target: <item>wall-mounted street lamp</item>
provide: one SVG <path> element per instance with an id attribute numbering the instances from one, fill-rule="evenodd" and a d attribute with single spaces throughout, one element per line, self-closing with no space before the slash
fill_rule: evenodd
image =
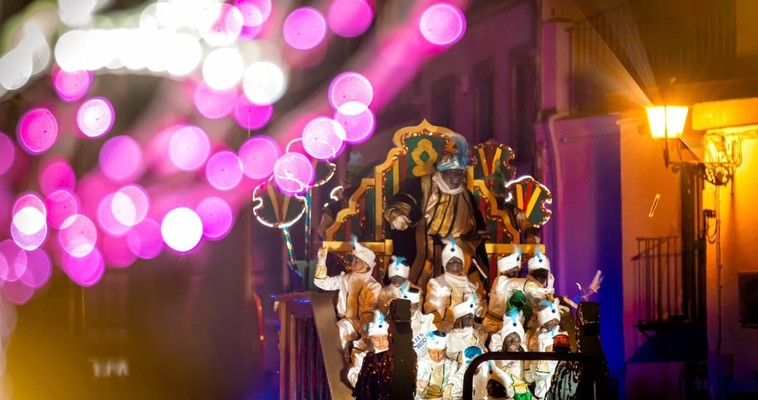
<path id="1" fill-rule="evenodd" d="M 653 139 L 664 139 L 664 161 L 667 169 L 669 167 L 670 159 L 668 143 L 669 139 L 677 139 L 682 136 L 688 113 L 688 107 L 684 106 L 659 106 L 646 108 L 651 135 Z"/>

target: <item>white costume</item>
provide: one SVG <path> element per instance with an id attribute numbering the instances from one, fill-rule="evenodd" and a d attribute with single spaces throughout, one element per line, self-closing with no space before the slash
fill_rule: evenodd
<path id="1" fill-rule="evenodd" d="M 521 266 L 521 249 L 514 245 L 514 252 L 508 256 L 501 258 L 497 264 L 499 274 L 493 283 L 489 296 L 488 310 L 482 324 L 490 333 L 495 332 L 501 329 L 503 324 L 503 317 L 507 309 L 507 302 L 513 292 L 508 286 L 509 277 L 501 274 L 506 271 Z"/>
<path id="2" fill-rule="evenodd" d="M 384 315 L 377 311 L 374 312 L 374 320 L 368 325 L 368 332 L 369 338 L 376 335 L 388 335 L 389 323 L 385 320 Z M 361 371 L 365 357 L 369 350 L 354 355 L 353 366 L 348 370 L 347 379 L 354 388 L 355 386 Z M 371 349 L 375 353 L 381 353 L 389 349 L 380 350 Z"/>
<path id="3" fill-rule="evenodd" d="M 451 325 L 454 322 L 452 308 L 465 301 L 469 298 L 476 295 L 478 285 L 469 281 L 466 276 L 443 273 L 443 274 L 429 281 L 427 285 L 427 296 L 424 306 L 424 311 L 428 314 L 435 313 L 435 322 L 440 322 L 444 321 Z M 454 241 L 448 242 L 442 251 L 441 259 L 444 266 L 454 257 L 464 260 L 464 254 L 460 247 L 455 245 Z M 481 303 L 481 301 L 477 301 L 475 309 L 475 316 L 482 317 L 484 313 L 484 307 Z"/>
<path id="4" fill-rule="evenodd" d="M 393 299 L 401 298 L 401 290 L 411 287 L 415 288 L 422 292 L 421 288 L 407 281 L 401 287 L 397 287 L 392 284 L 382 287 L 377 302 L 377 307 L 382 313 L 387 314 L 389 309 L 389 305 Z M 389 278 L 399 276 L 407 279 L 410 272 L 410 268 L 404 261 L 406 260 L 402 257 L 398 258 L 392 255 L 392 262 L 388 268 L 387 274 Z"/>
<path id="5" fill-rule="evenodd" d="M 437 329 L 433 321 L 433 315 L 423 314 L 420 309 L 417 308 L 412 314 L 411 319 L 411 326 L 413 335 L 412 344 L 417 356 L 418 361 L 422 358 L 428 358 L 427 344 L 428 334 L 436 330 Z M 410 291 L 402 291 L 401 298 L 411 301 L 411 304 L 418 304 L 420 298 L 420 294 L 418 290 L 412 290 Z"/>
<path id="6" fill-rule="evenodd" d="M 419 359 L 418 363 L 416 384 L 417 388 L 416 399 L 420 400 L 425 399 L 442 398 L 446 400 L 452 400 L 452 395 L 454 388 L 454 384 L 453 379 L 458 371 L 458 365 L 455 361 L 445 358 L 436 363 L 429 358 L 424 359 Z M 443 332 L 436 331 L 428 334 L 427 347 L 432 350 L 444 350 L 446 347 L 447 338 Z"/>
<path id="7" fill-rule="evenodd" d="M 529 345 L 530 351 L 541 352 L 552 352 L 554 338 L 557 334 L 564 333 L 559 331 L 559 325 L 549 331 L 544 329 L 544 324 L 552 320 L 560 320 L 559 300 L 556 300 L 552 303 L 546 301 L 542 303 L 545 307 L 539 313 L 537 319 L 539 326 L 535 334 L 531 339 Z M 531 362 L 528 370 L 525 375 L 526 379 L 535 382 L 534 396 L 538 399 L 544 399 L 550 387 L 553 374 L 554 374 L 558 361 L 539 361 L 537 362 Z"/>
<path id="8" fill-rule="evenodd" d="M 528 390 L 525 379 L 524 372 L 524 361 L 514 360 L 500 360 L 494 363 L 502 374 L 502 378 L 506 384 L 506 392 L 510 398 L 514 397 L 515 393 L 524 393 Z M 503 327 L 500 331 L 492 335 L 490 346 L 490 351 L 501 351 L 503 346 L 503 340 L 512 333 L 516 333 L 519 337 L 521 350 L 526 350 L 526 343 L 524 330 L 517 313 L 513 312 L 505 318 Z"/>
<path id="9" fill-rule="evenodd" d="M 457 328 L 451 330 L 448 334 L 447 357 L 460 363 L 464 362 L 463 351 L 469 347 L 474 346 L 484 349 L 487 338 L 487 334 L 481 326 L 476 325 L 471 327 Z M 476 296 L 472 296 L 466 301 L 457 305 L 453 310 L 454 317 L 456 320 L 468 314 L 473 314 L 476 307 Z"/>
<path id="10" fill-rule="evenodd" d="M 458 399 L 462 397 L 463 393 L 463 380 L 465 372 L 469 367 L 472 360 L 483 353 L 482 349 L 478 347 L 469 347 L 464 352 L 464 361 L 453 379 L 453 383 L 454 387 L 453 392 L 453 398 Z M 474 375 L 472 389 L 473 389 L 472 398 L 475 400 L 482 400 L 487 399 L 488 395 L 487 392 L 488 370 L 487 363 L 479 365 L 477 370 Z"/>
<path id="11" fill-rule="evenodd" d="M 327 291 L 339 290 L 337 302 L 338 326 L 343 345 L 348 342 L 359 338 L 359 331 L 365 327 L 371 320 L 381 288 L 378 282 L 372 277 L 371 272 L 375 264 L 375 253 L 353 240 L 353 255 L 367 263 L 370 267 L 368 272 L 360 273 L 352 272 L 348 274 L 342 273 L 337 276 L 326 277 L 325 254 L 323 259 L 319 258 L 314 280 L 316 286 Z"/>

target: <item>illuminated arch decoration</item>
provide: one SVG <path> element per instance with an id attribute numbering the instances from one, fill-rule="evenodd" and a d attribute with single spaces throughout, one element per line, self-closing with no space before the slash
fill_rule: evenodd
<path id="1" fill-rule="evenodd" d="M 253 193 L 253 213 L 258 221 L 265 226 L 282 229 L 287 228 L 295 223 L 304 215 L 307 210 L 306 201 L 304 197 L 298 195 L 294 196 L 284 194 L 277 189 L 271 177 L 270 179 L 256 187 Z"/>
<path id="2" fill-rule="evenodd" d="M 552 193 L 543 185 L 530 176 L 522 176 L 506 184 L 506 201 L 511 203 L 523 210 L 528 220 L 537 227 L 543 226 L 550 218 L 552 214 L 551 210 L 547 209 L 547 205 L 552 203 Z"/>

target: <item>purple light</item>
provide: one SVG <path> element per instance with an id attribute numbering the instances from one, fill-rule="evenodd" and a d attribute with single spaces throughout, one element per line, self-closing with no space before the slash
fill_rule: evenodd
<path id="1" fill-rule="evenodd" d="M 20 306 L 26 304 L 31 298 L 34 295 L 35 289 L 30 287 L 22 282 L 18 281 L 9 282 L 2 286 L 3 293 L 6 299 L 10 302 Z"/>
<path id="2" fill-rule="evenodd" d="M 133 254 L 143 259 L 151 259 L 157 257 L 163 249 L 163 240 L 161 236 L 161 227 L 157 222 L 151 219 L 145 219 L 139 224 L 131 229 L 126 236 L 128 247 Z"/>
<path id="3" fill-rule="evenodd" d="M 54 116 L 49 110 L 42 108 L 36 108 L 23 115 L 19 121 L 17 131 L 17 137 L 24 150 L 33 155 L 41 154 L 51 148 L 57 139 L 58 131 L 58 124 Z"/>
<path id="4" fill-rule="evenodd" d="M 295 10 L 287 17 L 283 25 L 283 32 L 285 41 L 292 47 L 296 49 L 303 50 L 311 49 L 316 46 L 324 39 L 326 30 L 326 24 L 324 16 L 316 9 L 309 7 L 303 7 Z"/>
<path id="5" fill-rule="evenodd" d="M 243 25 L 240 33 L 237 39 L 239 41 L 245 41 L 250 40 L 255 38 L 259 35 L 262 30 L 262 25 L 256 26 L 245 26 Z"/>
<path id="6" fill-rule="evenodd" d="M 428 8 L 422 15 L 420 22 L 420 30 L 422 34 L 430 43 L 441 46 L 446 45 L 450 45 L 458 41 L 464 35 L 466 28 L 466 20 L 461 10 L 454 5 L 447 3 L 436 3 Z"/>
<path id="7" fill-rule="evenodd" d="M 52 160 L 48 160 L 42 168 L 39 178 L 40 188 L 43 194 L 48 195 L 57 190 L 62 189 L 73 190 L 76 183 L 76 178 L 72 168 L 64 159 L 56 158 Z"/>
<path id="8" fill-rule="evenodd" d="M 47 236 L 46 210 L 42 201 L 35 194 L 28 194 L 21 197 L 15 202 L 12 213 L 13 219 L 11 226 L 11 234 L 15 243 L 20 247 L 26 250 L 33 250 L 39 247 L 45 240 Z"/>
<path id="9" fill-rule="evenodd" d="M 26 253 L 27 263 L 27 267 L 24 273 L 19 278 L 19 280 L 28 286 L 34 288 L 41 288 L 49 279 L 52 272 L 50 259 L 42 249 L 37 249 Z"/>
<path id="10" fill-rule="evenodd" d="M 142 153 L 140 146 L 132 137 L 123 135 L 114 137 L 105 142 L 100 151 L 99 156 L 99 165 L 104 174 L 110 179 L 115 182 L 122 182 L 136 179 L 140 176 L 144 169 Z"/>
<path id="11" fill-rule="evenodd" d="M 347 115 L 355 115 L 364 111 L 371 103 L 373 99 L 373 88 L 370 82 L 362 75 L 355 72 L 346 72 L 339 75 L 333 79 L 328 90 L 329 96 L 329 101 L 333 109 Z"/>
<path id="12" fill-rule="evenodd" d="M 79 108 L 76 117 L 77 125 L 80 131 L 86 136 L 90 138 L 98 138 L 108 133 L 113 125 L 115 117 L 114 109 L 108 100 L 102 97 L 97 97 L 86 100 Z"/>
<path id="13" fill-rule="evenodd" d="M 234 4 L 241 12 L 243 17 L 243 25 L 246 27 L 258 27 L 264 23 L 270 16 L 272 5 L 270 0 L 236 0 Z"/>
<path id="14" fill-rule="evenodd" d="M 193 171 L 203 166 L 209 155 L 210 149 L 210 142 L 206 133 L 199 128 L 192 126 L 185 126 L 173 133 L 169 142 L 169 156 L 173 163 L 179 168 L 186 171 Z"/>
<path id="15" fill-rule="evenodd" d="M 217 240 L 222 238 L 228 234 L 231 229 L 233 221 L 233 215 L 230 206 L 223 200 L 217 197 L 211 197 L 204 200 L 196 207 L 196 211 L 202 222 L 203 228 L 203 234 L 206 239 Z"/>
<path id="16" fill-rule="evenodd" d="M 338 122 L 345 130 L 345 143 L 358 144 L 367 140 L 373 133 L 375 129 L 375 117 L 371 110 L 367 108 L 362 112 L 355 115 L 349 115 L 341 113 L 337 111 L 334 116 L 334 120 Z"/>
<path id="17" fill-rule="evenodd" d="M 62 226 L 65 220 L 79 212 L 79 205 L 78 200 L 71 191 L 62 189 L 52 193 L 46 198 L 44 203 L 47 210 L 47 220 L 50 225 L 58 230 Z"/>
<path id="18" fill-rule="evenodd" d="M 303 145 L 307 153 L 314 158 L 321 160 L 328 160 L 333 158 L 339 154 L 342 150 L 344 145 L 345 132 L 343 126 L 331 119 L 322 117 L 313 120 L 306 125 L 302 132 Z"/>
<path id="19" fill-rule="evenodd" d="M 102 198 L 97 209 L 97 222 L 101 229 L 113 236 L 120 236 L 126 233 L 129 229 L 129 227 L 119 222 L 113 212 L 113 200 L 116 194 L 117 193 L 110 193 Z"/>
<path id="20" fill-rule="evenodd" d="M 312 183 L 314 176 L 314 171 L 312 163 L 305 155 L 298 153 L 288 153 L 281 156 L 276 162 L 274 166 L 274 181 L 279 189 L 284 193 L 289 194 L 295 194 L 304 193 Z"/>
<path id="21" fill-rule="evenodd" d="M 138 185 L 130 185 L 122 188 L 114 194 L 111 205 L 111 210 L 116 220 L 121 224 L 125 226 L 131 227 L 140 223 L 146 217 L 149 207 L 149 202 L 146 191 Z"/>
<path id="22" fill-rule="evenodd" d="M 237 7 L 224 3 L 210 6 L 204 12 L 202 17 L 200 29 L 204 40 L 211 46 L 221 46 L 230 44 L 238 38 L 243 24 L 243 15 Z"/>
<path id="23" fill-rule="evenodd" d="M 125 236 L 119 237 L 104 235 L 102 244 L 105 261 L 108 265 L 119 268 L 126 267 L 132 264 L 136 261 L 137 256 L 132 253 L 129 248 L 127 243 L 127 239 Z"/>
<path id="24" fill-rule="evenodd" d="M 97 233 L 95 225 L 90 219 L 81 214 L 77 214 L 65 220 L 59 233 L 59 240 L 64 250 L 69 254 L 74 257 L 80 258 L 86 256 L 92 252 L 95 247 L 97 239 Z"/>
<path id="25" fill-rule="evenodd" d="M 267 136 L 256 136 L 247 140 L 241 147 L 239 151 L 239 156 L 242 163 L 244 174 L 253 179 L 264 179 L 271 175 L 274 169 L 274 165 L 279 157 L 280 151 L 279 144 Z"/>
<path id="26" fill-rule="evenodd" d="M 88 254 L 83 257 L 75 257 L 68 254 L 64 254 L 63 259 L 63 267 L 71 279 L 80 286 L 87 287 L 93 286 L 102 278 L 105 269 L 104 260 L 101 253 L 97 248 L 93 248 Z"/>
<path id="27" fill-rule="evenodd" d="M 270 120 L 273 114 L 273 104 L 262 105 L 258 105 L 251 102 L 246 96 L 242 95 L 237 98 L 234 108 L 234 115 L 235 119 L 240 126 L 244 128 L 253 130 L 258 129 L 266 125 Z"/>
<path id="28" fill-rule="evenodd" d="M 2 175 L 8 171 L 13 164 L 15 157 L 15 148 L 13 143 L 10 138 L 6 135 L 0 131 L 0 175 Z"/>
<path id="29" fill-rule="evenodd" d="M 194 95 L 194 101 L 198 112 L 207 118 L 212 119 L 219 119 L 225 117 L 231 112 L 235 105 L 235 101 L 237 98 L 237 92 L 235 88 L 224 90 L 216 90 L 208 86 L 205 82 L 201 81 L 196 87 Z"/>
<path id="30" fill-rule="evenodd" d="M 161 224 L 161 235 L 166 244 L 172 249 L 178 252 L 187 252 L 198 246 L 203 234 L 203 225 L 199 216 L 191 209 L 184 207 L 180 207 L 172 210 L 165 216 Z"/>
<path id="31" fill-rule="evenodd" d="M 61 99 L 67 102 L 72 102 L 81 99 L 88 91 L 91 85 L 93 77 L 92 71 L 81 70 L 73 72 L 68 72 L 57 68 L 53 75 L 53 81 L 56 92 Z"/>
<path id="32" fill-rule="evenodd" d="M 27 253 L 17 245 L 11 239 L 7 239 L 0 243 L 0 281 L 13 282 L 19 279 L 25 272 L 27 268 Z"/>
<path id="33" fill-rule="evenodd" d="M 327 15 L 329 26 L 334 33 L 340 36 L 349 38 L 358 36 L 364 33 L 370 26 L 374 16 L 374 10 L 371 4 L 364 0 L 334 0 L 330 6 Z"/>
<path id="34" fill-rule="evenodd" d="M 236 154 L 231 151 L 222 151 L 215 154 L 211 157 L 206 165 L 206 177 L 209 183 L 218 190 L 228 190 L 232 189 L 238 185 L 242 178 L 242 163 Z"/>

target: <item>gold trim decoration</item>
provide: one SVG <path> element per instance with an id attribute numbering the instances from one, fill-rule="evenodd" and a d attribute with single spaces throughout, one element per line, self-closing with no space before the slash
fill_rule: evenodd
<path id="1" fill-rule="evenodd" d="M 339 211 L 334 220 L 335 221 L 333 225 L 326 230 L 326 237 L 327 241 L 332 241 L 336 233 L 342 226 L 345 219 L 350 216 L 354 216 L 359 214 L 360 210 L 358 207 L 358 199 L 360 199 L 370 187 L 375 186 L 375 179 L 371 178 L 363 178 L 361 184 L 357 190 L 353 194 L 350 198 L 348 207 Z M 347 242 L 349 245 L 349 238 Z"/>

